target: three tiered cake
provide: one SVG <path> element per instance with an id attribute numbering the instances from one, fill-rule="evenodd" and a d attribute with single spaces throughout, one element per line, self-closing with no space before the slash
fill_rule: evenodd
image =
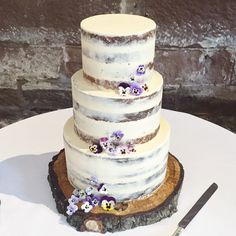
<path id="1" fill-rule="evenodd" d="M 64 139 L 65 149 L 58 154 L 50 164 L 49 173 L 49 179 L 60 212 L 67 215 L 67 221 L 79 230 L 85 230 L 101 232 L 124 230 L 140 225 L 154 223 L 176 211 L 177 198 L 183 179 L 183 168 L 176 158 L 169 154 L 170 125 L 160 116 L 163 84 L 162 76 L 154 69 L 155 39 L 156 23 L 152 20 L 141 16 L 121 14 L 108 14 L 89 17 L 81 22 L 82 69 L 74 74 L 72 78 L 73 115 L 66 123 L 64 129 Z M 127 224 L 129 217 L 133 222 Z M 60 192 L 60 197 L 55 196 Z"/>

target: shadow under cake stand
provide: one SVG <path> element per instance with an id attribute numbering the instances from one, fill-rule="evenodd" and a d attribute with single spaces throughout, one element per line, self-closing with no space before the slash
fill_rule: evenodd
<path id="1" fill-rule="evenodd" d="M 79 231 L 90 231 L 103 233 L 108 232 L 124 231 L 135 227 L 152 224 L 159 221 L 164 218 L 169 217 L 177 211 L 177 203 L 183 180 L 184 174 L 183 166 L 173 155 L 169 153 L 166 176 L 162 185 L 155 190 L 147 197 L 122 203 L 118 203 L 116 208 L 111 211 L 106 211 L 99 207 L 95 207 L 87 214 L 80 209 L 70 216 L 66 214 L 68 204 L 68 200 L 72 194 L 74 188 L 70 183 L 67 176 L 65 154 L 64 149 L 54 156 L 52 160 L 49 164 L 49 172 L 48 179 L 58 212 L 66 216 L 68 223 Z"/>

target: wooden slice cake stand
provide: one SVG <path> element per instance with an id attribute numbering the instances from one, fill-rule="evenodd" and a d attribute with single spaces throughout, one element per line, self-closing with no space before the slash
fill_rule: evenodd
<path id="1" fill-rule="evenodd" d="M 65 157 L 64 150 L 61 150 L 53 159 L 49 164 L 49 173 L 48 178 L 53 196 L 56 202 L 56 206 L 59 212 L 67 217 L 67 222 L 72 226 L 76 227 L 76 230 L 81 231 L 91 231 L 103 233 L 127 230 L 136 227 L 155 223 L 162 219 L 170 216 L 177 211 L 177 202 L 183 181 L 184 173 L 183 167 L 179 161 L 171 154 L 169 153 L 167 172 L 164 183 L 147 197 L 122 203 L 118 203 L 116 208 L 111 211 L 105 211 L 100 207 L 94 207 L 91 212 L 85 213 L 80 209 L 70 216 L 66 215 L 66 209 L 68 205 L 68 200 L 73 192 L 74 188 L 69 182 L 67 176 Z"/>

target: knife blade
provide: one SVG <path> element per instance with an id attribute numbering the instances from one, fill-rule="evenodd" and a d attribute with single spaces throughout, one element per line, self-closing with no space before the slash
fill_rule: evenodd
<path id="1" fill-rule="evenodd" d="M 216 183 L 213 183 L 202 195 L 193 206 L 189 211 L 181 220 L 178 224 L 178 226 L 176 230 L 172 236 L 176 236 L 180 235 L 180 234 L 187 226 L 201 209 L 206 203 L 214 193 L 217 190 L 218 186 Z"/>

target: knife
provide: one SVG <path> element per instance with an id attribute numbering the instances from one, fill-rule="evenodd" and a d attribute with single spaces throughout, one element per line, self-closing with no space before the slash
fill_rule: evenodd
<path id="1" fill-rule="evenodd" d="M 179 236 L 180 234 L 187 226 L 200 210 L 206 203 L 214 193 L 217 190 L 218 186 L 216 183 L 213 183 L 203 194 L 193 206 L 189 211 L 181 220 L 178 224 L 178 226 L 176 230 L 172 236 Z"/>

